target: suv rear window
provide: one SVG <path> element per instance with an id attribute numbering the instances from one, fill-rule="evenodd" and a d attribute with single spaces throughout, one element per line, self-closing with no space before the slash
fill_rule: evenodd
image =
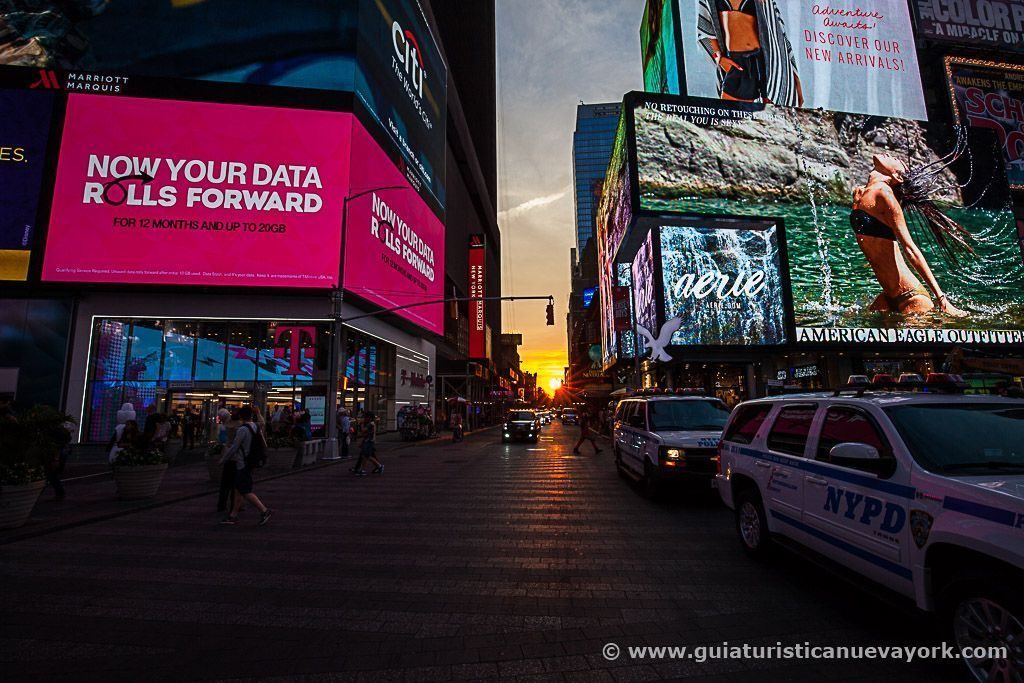
<path id="1" fill-rule="evenodd" d="M 742 444 L 751 444 L 771 409 L 770 404 L 761 404 L 759 405 L 741 406 L 737 410 L 734 418 L 723 437 L 724 441 Z"/>
<path id="2" fill-rule="evenodd" d="M 767 439 L 767 446 L 769 450 L 786 454 L 803 457 L 808 436 L 813 419 L 816 412 L 816 406 L 812 405 L 785 407 L 777 416 Z"/>

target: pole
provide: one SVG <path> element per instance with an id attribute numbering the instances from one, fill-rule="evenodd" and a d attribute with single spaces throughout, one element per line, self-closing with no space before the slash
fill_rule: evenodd
<path id="1" fill-rule="evenodd" d="M 346 362 L 344 355 L 346 350 L 343 321 L 344 281 L 344 264 L 347 234 L 347 209 L 349 197 L 344 197 L 342 208 L 341 241 L 341 271 L 338 286 L 331 290 L 331 343 L 329 357 L 328 393 L 325 419 L 327 423 L 327 445 L 324 460 L 337 460 L 341 457 L 339 453 L 337 416 L 338 410 L 339 368 L 343 368 Z"/>

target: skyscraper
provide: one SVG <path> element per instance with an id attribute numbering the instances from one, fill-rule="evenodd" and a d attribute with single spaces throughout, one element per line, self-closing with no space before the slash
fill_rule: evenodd
<path id="1" fill-rule="evenodd" d="M 576 253 L 582 256 L 587 242 L 595 235 L 593 217 L 600 199 L 600 194 L 615 136 L 620 110 L 620 103 L 581 104 L 577 108 L 576 128 L 573 139 L 574 192 L 576 215 Z"/>

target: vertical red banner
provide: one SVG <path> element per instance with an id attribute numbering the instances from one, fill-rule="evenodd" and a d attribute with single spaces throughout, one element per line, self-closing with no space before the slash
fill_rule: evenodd
<path id="1" fill-rule="evenodd" d="M 468 256 L 469 272 L 469 296 L 472 298 L 485 297 L 485 251 L 484 236 L 480 234 L 471 234 L 469 240 L 469 252 Z M 469 311 L 469 357 L 474 358 L 486 358 L 486 333 L 485 301 L 479 300 L 470 302 Z"/>

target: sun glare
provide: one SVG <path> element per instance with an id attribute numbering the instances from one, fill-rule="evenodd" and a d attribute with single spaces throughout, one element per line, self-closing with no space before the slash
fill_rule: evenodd
<path id="1" fill-rule="evenodd" d="M 562 381 L 557 378 L 550 378 L 548 384 L 549 388 L 552 390 L 557 390 L 561 387 Z"/>

